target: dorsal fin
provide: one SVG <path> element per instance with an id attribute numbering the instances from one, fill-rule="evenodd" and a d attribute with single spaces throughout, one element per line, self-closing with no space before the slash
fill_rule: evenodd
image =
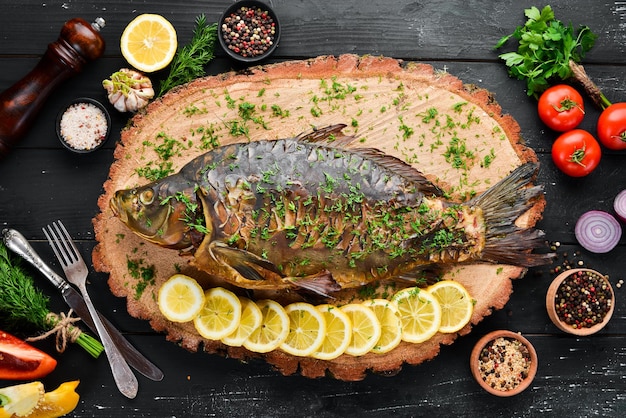
<path id="1" fill-rule="evenodd" d="M 387 154 L 375 148 L 350 148 L 348 151 L 365 159 L 370 160 L 417 185 L 418 191 L 424 194 L 429 195 L 442 196 L 443 192 L 423 175 L 420 171 L 396 157 Z M 350 135 L 346 135 L 341 131 L 348 125 L 342 124 L 336 124 L 320 128 L 314 129 L 311 133 L 297 135 L 296 140 L 314 143 L 321 143 L 325 146 L 343 149 L 358 137 Z"/>

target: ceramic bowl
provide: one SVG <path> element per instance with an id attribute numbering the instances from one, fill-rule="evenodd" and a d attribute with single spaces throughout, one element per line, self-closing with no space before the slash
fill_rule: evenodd
<path id="1" fill-rule="evenodd" d="M 572 269 L 564 271 L 557 276 L 550 285 L 546 294 L 546 306 L 547 312 L 552 322 L 561 330 L 568 333 L 580 336 L 585 336 L 593 334 L 605 327 L 613 314 L 615 302 L 615 295 L 609 280 L 602 274 L 594 270 L 593 269 Z M 558 306 L 557 296 L 559 289 L 570 276 L 578 274 L 593 274 L 600 278 L 606 286 L 607 291 L 610 292 L 610 305 L 602 321 L 588 327 L 575 327 L 565 321 L 562 314 L 560 316 L 557 312 Z"/>
<path id="2" fill-rule="evenodd" d="M 234 3 L 226 9 L 219 20 L 218 29 L 218 36 L 219 42 L 224 51 L 232 58 L 240 62 L 247 63 L 251 63 L 263 60 L 272 54 L 278 45 L 281 33 L 279 21 L 277 16 L 271 7 L 264 2 L 252 0 L 242 0 Z M 234 28 L 236 19 L 245 13 L 242 8 L 258 14 L 254 17 L 256 22 L 257 17 L 267 24 L 273 23 L 273 27 L 274 33 L 267 33 L 259 32 L 257 41 L 262 43 L 251 47 L 249 43 L 244 44 L 241 40 L 245 29 L 240 29 Z M 249 29 L 253 30 L 259 26 L 255 23 L 250 22 L 246 25 Z M 250 48 L 254 48 L 256 52 L 246 52 L 246 50 L 250 51 Z M 239 35 L 239 38 L 234 38 L 230 34 Z M 265 48 L 262 52 L 258 48 Z"/>
<path id="3" fill-rule="evenodd" d="M 489 393 L 501 397 L 508 397 L 516 395 L 525 390 L 532 382 L 536 374 L 538 363 L 536 351 L 530 342 L 520 334 L 506 330 L 498 330 L 489 333 L 481 338 L 473 348 L 470 358 L 470 368 L 475 379 L 482 388 Z M 504 351 L 507 360 L 503 363 L 497 360 Z M 511 359 L 511 365 L 507 364 Z M 494 363 L 498 363 L 496 368 Z"/>
<path id="4" fill-rule="evenodd" d="M 57 136 L 64 147 L 73 152 L 83 154 L 92 152 L 102 147 L 109 137 L 111 128 L 111 118 L 105 106 L 96 100 L 86 97 L 82 97 L 74 100 L 67 104 L 59 113 L 56 120 L 56 130 Z"/>

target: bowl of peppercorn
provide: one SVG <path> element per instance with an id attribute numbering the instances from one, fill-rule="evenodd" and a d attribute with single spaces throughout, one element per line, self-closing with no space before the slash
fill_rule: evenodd
<path id="1" fill-rule="evenodd" d="M 567 270 L 559 274 L 552 282 L 546 294 L 546 309 L 551 320 L 561 331 L 580 336 L 585 336 L 593 334 L 599 331 L 607 325 L 614 311 L 615 298 L 613 290 L 608 278 L 595 270 L 579 268 Z"/>
<path id="2" fill-rule="evenodd" d="M 520 334 L 507 330 L 497 330 L 484 335 L 475 345 L 470 356 L 470 366 L 472 374 L 479 385 L 490 394 L 501 397 L 508 397 L 516 395 L 527 389 L 536 375 L 538 363 L 536 351 L 530 341 Z"/>
<path id="3" fill-rule="evenodd" d="M 280 37 L 280 27 L 278 18 L 273 9 L 261 1 L 247 0 L 242 0 L 236 2 L 226 9 L 219 21 L 218 28 L 218 36 L 220 45 L 229 56 L 238 61 L 246 63 L 256 62 L 264 59 L 271 55 L 278 45 Z"/>

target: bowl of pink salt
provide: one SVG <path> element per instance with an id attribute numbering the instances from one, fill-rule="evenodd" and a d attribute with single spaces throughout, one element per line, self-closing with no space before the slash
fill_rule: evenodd
<path id="1" fill-rule="evenodd" d="M 56 129 L 57 135 L 62 144 L 69 150 L 78 153 L 90 153 L 100 148 L 106 141 L 110 133 L 111 120 L 108 112 L 104 106 L 96 100 L 84 97 L 75 99 L 59 112 L 56 122 Z"/>

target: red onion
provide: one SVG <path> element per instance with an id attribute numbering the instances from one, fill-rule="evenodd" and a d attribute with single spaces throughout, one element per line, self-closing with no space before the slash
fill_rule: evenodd
<path id="1" fill-rule="evenodd" d="M 626 190 L 624 190 L 615 197 L 614 202 L 614 210 L 617 216 L 621 221 L 626 222 Z"/>
<path id="2" fill-rule="evenodd" d="M 589 251 L 596 253 L 606 253 L 612 250 L 618 243 L 621 237 L 622 231 L 620 224 L 612 215 L 603 211 L 593 210 L 585 213 L 578 219 L 575 228 L 575 235 L 580 245 Z"/>

